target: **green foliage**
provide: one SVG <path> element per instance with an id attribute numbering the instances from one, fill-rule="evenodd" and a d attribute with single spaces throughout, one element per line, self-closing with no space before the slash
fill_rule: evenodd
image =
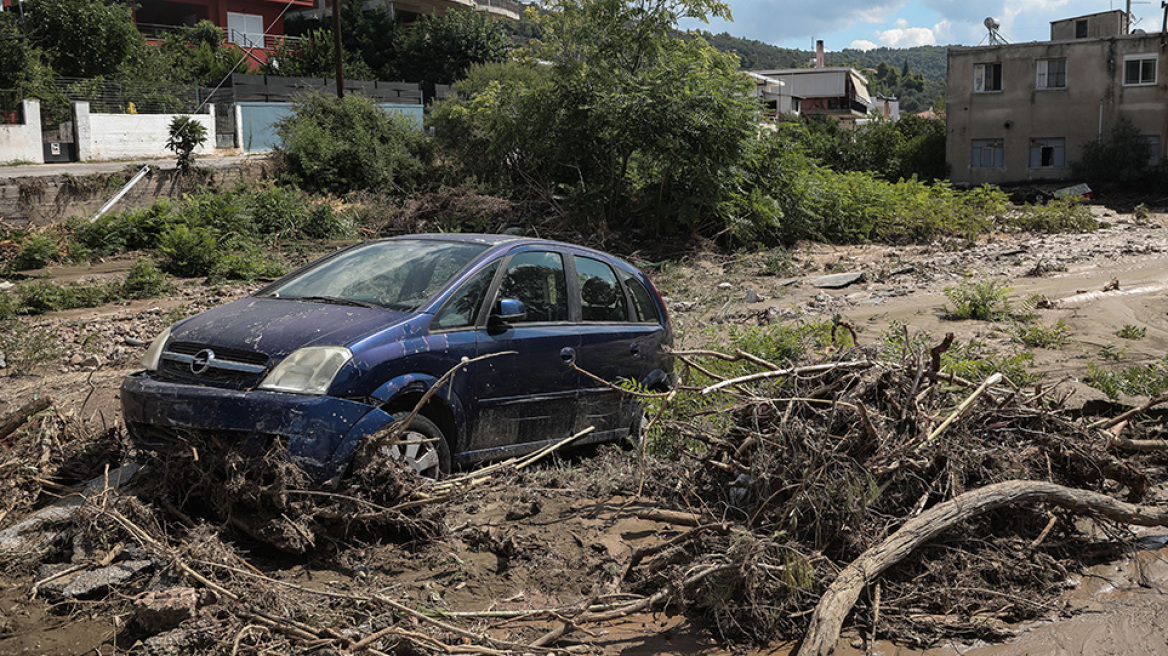
<path id="1" fill-rule="evenodd" d="M 867 171 L 891 182 L 905 179 L 940 180 L 946 178 L 948 173 L 945 158 L 946 127 L 944 121 L 908 115 L 897 121 L 877 120 L 849 129 L 832 120 L 807 119 L 806 153 L 837 171 Z"/>
<path id="2" fill-rule="evenodd" d="M 57 237 L 49 232 L 31 235 L 23 244 L 20 251 L 8 267 L 15 271 L 42 268 L 59 258 L 59 247 Z"/>
<path id="3" fill-rule="evenodd" d="M 1129 118 L 1121 116 L 1107 134 L 1084 144 L 1080 161 L 1072 163 L 1072 170 L 1075 176 L 1094 186 L 1110 184 L 1126 187 L 1138 187 L 1148 183 L 1154 171 L 1149 163 L 1151 153 L 1150 146 L 1133 122 Z"/>
<path id="4" fill-rule="evenodd" d="M 115 74 L 123 63 L 139 54 L 146 47 L 145 39 L 133 24 L 131 6 L 123 3 L 100 0 L 28 0 L 24 5 L 28 33 L 31 43 L 43 51 L 54 71 L 59 75 L 90 78 Z"/>
<path id="5" fill-rule="evenodd" d="M 232 248 L 226 249 L 216 261 L 207 275 L 211 280 L 229 279 L 250 280 L 276 278 L 286 273 L 287 268 L 282 261 L 274 258 L 259 245 L 249 242 L 236 242 Z"/>
<path id="6" fill-rule="evenodd" d="M 0 89 L 17 89 L 26 90 L 48 76 L 40 51 L 25 39 L 17 11 L 5 11 L 0 13 L 0 62 L 4 62 L 0 69 Z"/>
<path id="7" fill-rule="evenodd" d="M 0 313 L 0 353 L 3 353 L 7 369 L 13 375 L 25 375 L 33 372 L 36 368 L 59 358 L 63 351 L 57 336 L 46 330 L 35 328 L 19 320 L 13 319 L 5 320 Z"/>
<path id="8" fill-rule="evenodd" d="M 944 307 L 944 318 L 951 320 L 977 320 L 988 321 L 1007 320 L 1014 316 L 1009 298 L 1014 289 L 1003 281 L 986 278 L 977 281 L 971 277 L 966 277 L 961 284 L 955 287 L 946 287 L 943 292 L 953 304 L 954 308 Z"/>
<path id="9" fill-rule="evenodd" d="M 423 16 L 406 30 L 398 50 L 399 54 L 395 63 L 398 78 L 436 84 L 450 84 L 462 78 L 472 65 L 506 60 L 512 45 L 499 22 L 491 19 L 486 12 L 467 10 L 454 10 L 444 14 Z"/>
<path id="10" fill-rule="evenodd" d="M 1104 369 L 1093 363 L 1088 364 L 1088 373 L 1084 380 L 1087 384 L 1100 390 L 1113 399 L 1117 399 L 1120 394 L 1158 396 L 1168 392 L 1168 360 L 1160 359 L 1149 363 L 1113 370 Z"/>
<path id="11" fill-rule="evenodd" d="M 1140 340 L 1146 337 L 1147 330 L 1146 326 L 1137 326 L 1130 324 L 1126 324 L 1116 331 L 1116 335 L 1121 338 L 1131 340 Z"/>
<path id="12" fill-rule="evenodd" d="M 536 195 L 561 203 L 574 214 L 593 221 L 597 217 L 611 224 L 630 221 L 651 232 L 692 232 L 720 213 L 732 187 L 733 169 L 755 131 L 756 105 L 746 95 L 747 79 L 736 71 L 734 59 L 717 51 L 700 39 L 677 40 L 670 33 L 678 18 L 726 15 L 725 4 L 700 0 L 672 0 L 647 6 L 618 0 L 562 0 L 543 13 L 528 12 L 544 36 L 528 43 L 526 61 L 547 61 L 546 72 L 517 75 L 514 68 L 493 70 L 507 72 L 507 77 L 483 84 L 481 69 L 475 95 L 468 100 L 448 100 L 435 113 L 434 125 L 441 145 L 454 165 L 468 163 L 465 173 L 523 196 Z"/>
<path id="13" fill-rule="evenodd" d="M 281 141 L 275 153 L 282 163 L 284 178 L 307 190 L 343 193 L 353 190 L 405 190 L 420 182 L 423 158 L 427 147 L 425 135 L 411 119 L 385 111 L 366 98 L 352 94 L 340 99 L 328 94 L 318 93 L 302 97 L 293 104 L 292 112 L 275 126 Z"/>
<path id="14" fill-rule="evenodd" d="M 177 165 L 180 172 L 185 174 L 191 171 L 194 161 L 193 151 L 204 143 L 207 137 L 206 128 L 200 123 L 189 116 L 175 116 L 169 126 L 169 135 L 166 148 L 177 154 Z"/>
<path id="15" fill-rule="evenodd" d="M 1063 319 L 1059 319 L 1055 326 L 1046 326 L 1037 321 L 1029 322 L 1016 322 L 1010 327 L 1009 332 L 1014 340 L 1028 347 L 1050 349 L 1061 347 L 1067 343 L 1070 332 Z"/>
<path id="16" fill-rule="evenodd" d="M 159 249 L 160 267 L 164 272 L 181 277 L 191 277 L 208 276 L 219 262 L 221 255 L 219 244 L 213 232 L 207 227 L 190 227 L 184 224 L 173 224 L 165 229 L 160 237 Z"/>
<path id="17" fill-rule="evenodd" d="M 335 49 L 335 42 L 332 30 L 328 28 L 320 28 L 309 31 L 299 42 L 285 41 L 278 44 L 271 58 L 260 67 L 260 72 L 267 75 L 278 75 L 298 77 L 335 77 L 336 73 L 334 53 Z M 342 57 L 346 79 L 376 80 L 377 75 L 364 61 L 359 54 L 346 49 Z"/>
<path id="18" fill-rule="evenodd" d="M 173 289 L 166 277 L 152 260 L 141 258 L 134 262 L 127 274 L 121 289 L 121 297 L 132 299 L 146 298 L 160 296 L 171 293 Z"/>
<path id="19" fill-rule="evenodd" d="M 1007 225 L 1021 230 L 1048 233 L 1087 232 L 1099 229 L 1100 223 L 1094 219 L 1089 209 L 1079 198 L 1070 198 L 1053 200 L 1044 205 L 1040 204 L 1025 204 L 1018 213 L 1011 216 L 1006 221 Z"/>
<path id="20" fill-rule="evenodd" d="M 1033 384 L 1042 378 L 1042 374 L 1033 372 L 1034 356 L 1029 353 L 1019 353 L 1010 355 L 998 353 L 980 341 L 972 340 L 964 344 L 956 344 L 942 355 L 942 371 L 950 372 L 967 380 L 980 381 L 995 373 L 1000 373 L 1014 385 L 1021 386 Z"/>
<path id="21" fill-rule="evenodd" d="M 153 249 L 157 247 L 162 231 L 169 222 L 176 220 L 176 207 L 173 202 L 164 199 L 155 202 L 150 208 L 121 214 L 113 213 L 104 215 L 96 221 L 81 220 L 72 224 L 74 238 L 98 256 L 105 256 L 128 250 Z"/>
<path id="22" fill-rule="evenodd" d="M 204 19 L 191 26 L 181 26 L 164 35 L 161 47 L 147 49 L 147 55 L 137 64 L 138 74 L 131 77 L 146 79 L 144 73 L 149 73 L 168 81 L 200 84 L 210 86 L 215 85 L 235 69 L 238 62 L 248 56 L 236 45 L 224 43 L 224 32 L 212 22 Z"/>
<path id="23" fill-rule="evenodd" d="M 16 290 L 19 303 L 17 312 L 21 314 L 38 314 L 54 311 L 97 306 L 115 299 L 120 286 L 116 283 L 79 283 L 59 284 L 47 279 L 40 279 L 19 284 Z"/>

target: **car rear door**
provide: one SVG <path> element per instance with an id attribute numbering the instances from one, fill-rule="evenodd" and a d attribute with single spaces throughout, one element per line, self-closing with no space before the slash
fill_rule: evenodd
<path id="1" fill-rule="evenodd" d="M 617 384 L 621 379 L 642 382 L 660 364 L 660 353 L 665 340 L 665 332 L 655 314 L 642 320 L 638 301 L 628 289 L 633 283 L 643 289 L 633 276 L 598 257 L 576 252 L 572 257 L 575 293 L 579 298 L 581 344 L 576 362 L 581 369 L 609 383 Z M 580 400 L 576 419 L 577 431 L 592 425 L 600 433 L 618 434 L 628 430 L 638 416 L 639 406 L 636 399 L 584 374 L 581 378 Z"/>
<path id="2" fill-rule="evenodd" d="M 478 331 L 477 346 L 479 356 L 515 350 L 515 355 L 502 355 L 476 364 L 474 377 L 476 417 L 472 431 L 471 449 L 477 451 L 491 450 L 497 458 L 499 449 L 566 437 L 572 433 L 575 422 L 578 375 L 572 368 L 579 346 L 578 328 L 572 321 L 565 256 L 562 252 L 545 246 L 518 247 L 509 255 L 489 307 L 497 309 L 499 299 L 508 298 L 523 301 L 527 315 L 521 320 L 489 323 Z"/>

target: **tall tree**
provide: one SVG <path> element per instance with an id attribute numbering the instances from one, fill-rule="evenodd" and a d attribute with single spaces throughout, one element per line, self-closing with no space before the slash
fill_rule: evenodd
<path id="1" fill-rule="evenodd" d="M 43 51 L 56 74 L 79 77 L 113 76 L 121 65 L 146 47 L 145 39 L 132 22 L 131 9 L 128 4 L 99 0 L 28 0 L 25 5 L 28 34 L 33 44 Z"/>

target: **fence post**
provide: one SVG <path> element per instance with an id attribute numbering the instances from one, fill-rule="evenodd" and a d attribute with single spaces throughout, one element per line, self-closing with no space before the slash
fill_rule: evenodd
<path id="1" fill-rule="evenodd" d="M 90 105 L 88 101 L 73 101 L 75 138 L 78 158 L 80 162 L 90 161 L 93 155 L 92 150 L 92 130 L 90 118 Z"/>

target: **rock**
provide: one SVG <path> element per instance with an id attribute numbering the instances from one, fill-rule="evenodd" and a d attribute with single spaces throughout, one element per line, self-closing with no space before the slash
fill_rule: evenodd
<path id="1" fill-rule="evenodd" d="M 732 284 L 728 282 L 722 282 L 717 285 L 717 288 L 722 290 L 726 290 L 732 288 Z"/>
<path id="2" fill-rule="evenodd" d="M 125 337 L 123 341 L 126 345 L 133 346 L 144 346 L 146 341 L 132 337 Z"/>
<path id="3" fill-rule="evenodd" d="M 133 560 L 116 563 L 99 569 L 77 573 L 66 578 L 68 582 L 60 589 L 60 596 L 74 598 L 84 598 L 97 596 L 105 593 L 113 586 L 126 581 L 138 574 L 152 567 L 154 563 L 149 560 Z"/>
<path id="4" fill-rule="evenodd" d="M 0 353 L 0 369 L 2 369 L 6 368 L 6 362 L 4 353 Z"/>
<path id="5" fill-rule="evenodd" d="M 198 599 L 198 593 L 193 587 L 177 586 L 159 591 L 151 591 L 141 594 L 134 602 L 135 618 L 140 627 L 148 633 L 156 634 L 175 628 L 195 615 Z"/>
<path id="6" fill-rule="evenodd" d="M 821 288 L 834 289 L 844 288 L 856 283 L 864 280 L 864 272 L 851 272 L 825 276 L 811 280 L 813 286 Z"/>
<path id="7" fill-rule="evenodd" d="M 746 303 L 757 303 L 762 302 L 766 300 L 766 298 L 761 296 L 754 290 L 749 290 L 744 297 L 743 301 Z"/>
<path id="8" fill-rule="evenodd" d="M 678 302 L 673 305 L 673 312 L 688 312 L 696 307 L 696 302 Z"/>
<path id="9" fill-rule="evenodd" d="M 101 359 L 95 355 L 91 355 L 87 357 L 80 361 L 79 366 L 86 367 L 92 367 L 96 368 L 101 366 Z"/>

